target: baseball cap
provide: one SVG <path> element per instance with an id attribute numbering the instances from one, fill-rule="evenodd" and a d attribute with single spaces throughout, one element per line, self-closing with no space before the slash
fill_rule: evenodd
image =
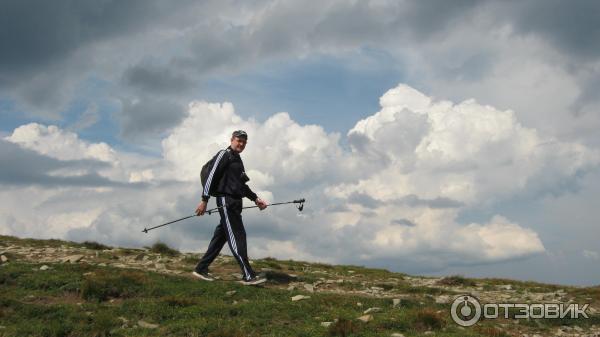
<path id="1" fill-rule="evenodd" d="M 247 139 L 248 137 L 247 133 L 245 131 L 241 130 L 237 130 L 232 133 L 232 137 L 245 138 Z"/>

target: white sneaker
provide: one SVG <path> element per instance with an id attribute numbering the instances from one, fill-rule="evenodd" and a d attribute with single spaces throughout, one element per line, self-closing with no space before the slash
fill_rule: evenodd
<path id="1" fill-rule="evenodd" d="M 249 280 L 243 280 L 239 282 L 243 284 L 244 285 L 258 285 L 266 282 L 268 280 L 257 276 Z"/>
<path id="2" fill-rule="evenodd" d="M 205 281 L 214 281 L 215 279 L 214 277 L 207 272 L 201 272 L 193 271 L 192 274 L 195 277 Z"/>

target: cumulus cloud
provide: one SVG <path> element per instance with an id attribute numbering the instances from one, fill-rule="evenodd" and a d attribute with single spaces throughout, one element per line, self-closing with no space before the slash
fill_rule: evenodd
<path id="1" fill-rule="evenodd" d="M 299 125 L 286 113 L 277 113 L 263 122 L 242 118 L 231 103 L 190 102 L 185 118 L 162 140 L 162 158 L 151 159 L 121 152 L 101 144 L 91 144 L 79 139 L 76 134 L 55 127 L 31 124 L 17 128 L 7 140 L 32 151 L 63 160 L 92 159 L 107 163 L 111 168 L 102 173 L 124 185 L 98 189 L 41 190 L 32 200 L 40 211 L 35 217 L 23 215 L 20 210 L 2 209 L 2 232 L 7 233 L 33 233 L 32 226 L 19 227 L 25 220 L 37 224 L 52 223 L 53 232 L 72 239 L 94 239 L 115 244 L 138 245 L 160 238 L 182 249 L 200 249 L 208 244 L 216 218 L 195 219 L 140 238 L 139 230 L 152 224 L 159 224 L 190 213 L 199 199 L 199 170 L 218 150 L 227 147 L 232 130 L 243 129 L 249 133 L 248 146 L 243 156 L 253 190 L 271 202 L 306 197 L 307 204 L 302 214 L 288 207 L 274 207 L 264 212 L 247 211 L 244 215 L 250 241 L 249 250 L 251 255 L 368 264 L 388 263 L 387 267 L 406 270 L 442 269 L 448 266 L 498 262 L 539 254 L 546 249 L 539 235 L 525 223 L 518 223 L 499 213 L 485 221 L 464 223 L 458 221 L 461 210 L 513 197 L 534 185 L 550 184 L 554 179 L 568 177 L 599 163 L 598 154 L 582 145 L 549 138 L 519 124 L 514 112 L 479 104 L 473 99 L 455 103 L 430 97 L 402 83 L 380 98 L 381 110 L 358 122 L 345 136 L 327 132 L 319 125 Z M 59 223 L 65 219 L 78 219 L 79 223 L 59 229 Z M 25 196 L 38 191 L 24 188 L 16 193 Z"/>
<path id="2" fill-rule="evenodd" d="M 18 144 L 25 148 L 34 150 L 39 153 L 63 160 L 82 159 L 94 159 L 107 162 L 116 162 L 115 151 L 105 143 L 97 143 L 89 144 L 80 140 L 76 133 L 63 130 L 53 125 L 47 126 L 36 123 L 31 123 L 16 128 L 11 135 L 5 138 L 7 141 Z"/>
<path id="3" fill-rule="evenodd" d="M 598 251 L 588 250 L 584 250 L 582 253 L 583 256 L 589 259 L 594 260 L 600 260 L 600 253 L 596 252 Z"/>
<path id="4" fill-rule="evenodd" d="M 99 175 L 95 171 L 100 168 L 107 167 L 105 163 L 93 160 L 58 160 L 54 158 L 42 155 L 34 151 L 24 149 L 14 144 L 0 139 L 0 153 L 2 157 L 7 159 L 0 169 L 0 183 L 7 185 L 34 185 L 57 186 L 108 186 L 119 184 Z M 75 173 L 65 175 L 65 171 Z"/>
<path id="5" fill-rule="evenodd" d="M 32 123 L 17 128 L 0 143 L 0 151 L 8 163 L 2 167 L 0 183 L 4 187 L 0 194 L 3 206 L 0 211 L 1 227 L 4 234 L 39 237 L 53 237 L 83 240 L 94 240 L 132 245 L 146 242 L 137 235 L 142 228 L 153 222 L 165 221 L 182 213 L 187 205 L 191 207 L 194 192 L 189 184 L 182 184 L 167 176 L 164 163 L 153 158 L 116 150 L 105 143 L 90 143 L 81 139 L 74 133 L 52 125 L 48 126 Z"/>
<path id="6" fill-rule="evenodd" d="M 68 0 L 62 0 L 49 4 L 37 1 L 0 3 L 0 42 L 6 47 L 0 58 L 0 87 L 6 89 L 2 98 L 10 101 L 30 115 L 59 119 L 80 88 L 90 79 L 104 81 L 110 88 L 107 99 L 120 101 L 123 109 L 115 115 L 121 127 L 121 134 L 127 141 L 138 141 L 145 137 L 160 137 L 184 118 L 181 107 L 192 99 L 191 88 L 214 75 L 237 74 L 264 62 L 295 59 L 313 55 L 346 55 L 366 48 L 382 51 L 405 69 L 406 76 L 432 93 L 462 101 L 466 97 L 477 97 L 480 101 L 502 107 L 516 107 L 529 116 L 524 123 L 537 129 L 549 123 L 555 131 L 568 131 L 575 137 L 591 123 L 598 126 L 598 119 L 590 116 L 575 121 L 572 115 L 562 115 L 568 109 L 580 114 L 590 114 L 598 103 L 594 95 L 598 80 L 598 26 L 596 18 L 600 6 L 590 2 L 531 1 L 525 4 L 496 1 L 363 2 L 325 1 L 316 6 L 277 1 L 269 1 L 245 4 L 229 1 L 181 2 L 177 7 L 166 10 L 163 3 L 155 1 L 133 1 L 126 4 L 113 1 L 82 4 Z M 556 118 L 539 118 L 550 113 Z M 585 136 L 592 138 L 594 127 Z M 147 50 L 156 51 L 149 58 Z M 534 97 L 547 97 L 541 102 Z"/>

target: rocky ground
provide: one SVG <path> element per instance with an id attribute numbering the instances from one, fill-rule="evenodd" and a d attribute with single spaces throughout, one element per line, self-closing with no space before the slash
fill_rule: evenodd
<path id="1" fill-rule="evenodd" d="M 596 316 L 600 307 L 600 299 L 597 291 L 591 294 L 577 287 L 564 287 L 527 282 L 491 279 L 467 279 L 459 277 L 440 278 L 411 276 L 350 266 L 333 266 L 292 261 L 279 261 L 272 259 L 251 261 L 257 271 L 261 272 L 271 280 L 266 286 L 291 290 L 301 290 L 303 295 L 290 296 L 290 301 L 300 301 L 310 298 L 310 294 L 323 292 L 352 295 L 369 296 L 389 299 L 393 307 L 401 307 L 403 300 L 423 303 L 434 301 L 439 304 L 448 304 L 448 308 L 456 296 L 462 294 L 470 294 L 485 303 L 591 303 L 586 312 L 589 315 Z M 59 244 L 42 244 L 36 241 L 4 240 L 0 244 L 0 261 L 2 265 L 10 264 L 12 260 L 27 261 L 42 264 L 40 271 L 51 270 L 56 263 L 86 264 L 134 269 L 192 277 L 191 272 L 198 258 L 198 254 L 182 253 L 171 256 L 154 252 L 150 249 L 125 249 L 121 248 L 93 249 L 79 245 Z M 211 267 L 211 272 L 223 281 L 235 281 L 241 278 L 237 264 L 231 256 L 220 255 Z M 593 324 L 576 325 L 551 327 L 550 336 L 600 336 L 600 326 Z M 530 326 L 522 329 L 518 326 L 523 322 L 515 319 L 498 320 L 497 327 L 509 335 L 528 337 L 548 336 L 548 328 L 542 334 Z M 356 318 L 363 321 L 373 320 L 375 315 L 381 308 L 373 307 L 365 308 L 362 316 Z M 333 322 L 322 322 L 322 326 L 327 326 Z M 358 301 L 356 306 L 363 306 Z M 394 336 L 403 336 L 399 333 Z"/>

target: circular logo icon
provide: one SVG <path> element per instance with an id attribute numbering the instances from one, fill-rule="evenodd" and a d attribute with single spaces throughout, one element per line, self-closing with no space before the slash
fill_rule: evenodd
<path id="1" fill-rule="evenodd" d="M 478 299 L 472 296 L 468 295 L 461 295 L 456 298 L 453 302 L 451 308 L 451 315 L 454 322 L 464 327 L 472 326 L 480 319 L 482 311 L 481 305 Z"/>

